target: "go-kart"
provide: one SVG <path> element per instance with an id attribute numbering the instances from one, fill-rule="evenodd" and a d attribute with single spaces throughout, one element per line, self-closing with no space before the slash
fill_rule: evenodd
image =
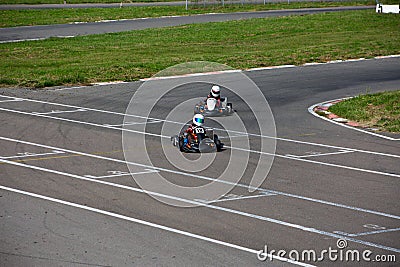
<path id="1" fill-rule="evenodd" d="M 171 137 L 172 144 L 180 149 L 181 152 L 196 153 L 210 153 L 218 151 L 218 152 L 222 150 L 224 144 L 220 141 L 217 135 L 213 133 L 213 130 L 211 129 L 196 128 L 195 131 L 190 139 L 189 145 L 184 144 L 184 139 L 188 137 L 188 133 L 180 133 L 179 135 L 175 135 Z"/>
<path id="2" fill-rule="evenodd" d="M 234 111 L 232 107 L 232 103 L 228 103 L 226 97 L 219 100 L 218 100 L 214 98 L 209 98 L 204 101 L 205 100 L 203 100 L 195 106 L 194 110 L 194 114 L 201 114 L 206 117 L 226 116 L 231 115 Z"/>

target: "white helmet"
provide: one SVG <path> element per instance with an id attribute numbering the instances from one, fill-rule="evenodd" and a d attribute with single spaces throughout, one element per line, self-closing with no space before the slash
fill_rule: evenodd
<path id="1" fill-rule="evenodd" d="M 217 97 L 220 96 L 220 87 L 216 85 L 214 85 L 213 87 L 212 85 L 211 91 L 212 92 L 210 92 L 213 97 Z"/>
<path id="2" fill-rule="evenodd" d="M 195 114 L 193 118 L 193 123 L 198 126 L 202 126 L 204 123 L 204 116 L 200 114 Z"/>

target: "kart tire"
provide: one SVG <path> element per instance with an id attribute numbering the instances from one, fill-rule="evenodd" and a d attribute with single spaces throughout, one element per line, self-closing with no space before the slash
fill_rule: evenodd
<path id="1" fill-rule="evenodd" d="M 179 150 L 182 152 L 184 152 L 183 145 L 183 138 L 179 138 Z"/>
<path id="2" fill-rule="evenodd" d="M 218 152 L 222 151 L 222 147 L 220 139 L 219 141 L 218 139 L 215 143 L 217 148 L 217 152 Z"/>
<path id="3" fill-rule="evenodd" d="M 228 113 L 232 112 L 232 103 L 227 103 L 227 108 L 226 106 Z"/>
<path id="4" fill-rule="evenodd" d="M 217 151 L 218 152 L 222 151 L 222 144 L 218 137 L 218 135 L 214 134 L 214 140 L 213 138 L 215 145 L 216 143 Z"/>

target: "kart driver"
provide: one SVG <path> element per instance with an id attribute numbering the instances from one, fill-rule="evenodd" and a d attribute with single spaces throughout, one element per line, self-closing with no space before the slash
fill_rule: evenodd
<path id="1" fill-rule="evenodd" d="M 191 145 L 190 145 L 193 139 L 196 140 L 197 138 L 197 134 L 200 133 L 206 133 L 205 129 L 201 126 L 204 124 L 204 116 L 201 114 L 195 114 L 192 120 L 192 124 L 185 130 L 184 135 L 184 146 L 191 147 Z"/>
<path id="2" fill-rule="evenodd" d="M 215 86 L 212 86 L 210 93 L 207 97 L 207 99 L 209 98 L 213 98 L 217 100 L 218 101 L 220 101 L 220 87 L 217 85 L 213 85 Z"/>

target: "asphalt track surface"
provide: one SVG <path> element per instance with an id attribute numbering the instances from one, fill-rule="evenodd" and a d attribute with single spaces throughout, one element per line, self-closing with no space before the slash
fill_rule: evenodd
<path id="1" fill-rule="evenodd" d="M 72 4 L 14 4 L 4 4 L 0 5 L 0 10 L 12 10 L 35 9 L 60 9 L 71 8 L 75 9 L 80 8 L 116 8 L 131 7 L 154 6 L 185 6 L 187 1 L 172 1 L 170 2 L 149 2 L 127 3 L 94 3 Z M 242 1 L 237 1 L 234 0 L 230 1 L 224 1 L 225 5 L 234 4 L 264 4 L 264 0 Z M 217 1 L 211 2 L 193 2 L 189 1 L 188 6 L 218 5 L 222 3 Z M 266 3 L 278 3 L 282 2 L 287 3 L 287 1 L 277 0 L 270 1 L 266 1 Z M 301 2 L 307 0 L 292 0 L 289 2 Z"/>
<path id="2" fill-rule="evenodd" d="M 75 88 L 56 88 L 45 90 L 1 89 L 0 101 L 1 123 L 0 133 L 1 153 L 0 224 L 1 234 L 0 257 L 2 266 L 129 266 L 133 265 L 202 266 L 232 265 L 237 266 L 286 266 L 302 264 L 298 262 L 287 263 L 284 259 L 263 262 L 258 260 L 256 252 L 268 245 L 268 250 L 299 251 L 313 249 L 318 253 L 327 248 L 337 249 L 336 243 L 339 238 L 347 240 L 347 249 L 371 250 L 373 255 L 395 255 L 398 261 L 400 249 L 399 198 L 400 158 L 399 141 L 392 141 L 335 125 L 308 114 L 307 108 L 314 104 L 328 100 L 370 92 L 400 89 L 400 58 L 387 58 L 330 64 L 252 71 L 246 73 L 258 86 L 267 99 L 274 116 L 277 133 L 276 155 L 271 169 L 261 187 L 253 192 L 248 192 L 249 173 L 225 196 L 216 202 L 194 199 L 179 200 L 183 203 L 197 203 L 200 207 L 182 208 L 161 203 L 142 191 L 130 174 L 137 178 L 151 179 L 160 173 L 175 183 L 187 186 L 198 186 L 210 181 L 198 178 L 217 179 L 233 148 L 230 139 L 224 139 L 227 149 L 216 154 L 215 162 L 208 168 L 195 174 L 179 170 L 168 164 L 160 150 L 162 138 L 154 136 L 162 125 L 172 123 L 163 120 L 172 106 L 207 93 L 210 86 L 206 82 L 212 75 L 203 77 L 204 82 L 188 83 L 173 91 L 152 110 L 152 119 L 130 117 L 132 129 L 139 132 L 129 134 L 134 138 L 146 137 L 147 151 L 137 150 L 137 162 L 130 162 L 131 169 L 127 168 L 123 152 L 121 132 L 125 111 L 132 96 L 142 83 L 138 82 Z M 248 166 L 250 173 L 260 155 L 259 136 L 241 134 L 231 138 L 250 140 L 253 144 Z M 228 96 L 252 133 L 256 127 L 247 115 L 246 107 L 226 88 L 223 94 Z M 330 261 L 327 257 L 321 262 L 307 262 L 317 266 L 352 265 L 356 262 Z M 139 166 L 146 153 L 152 156 L 153 166 Z M 191 118 L 190 110 L 185 116 L 173 119 L 183 125 Z M 383 263 L 371 262 L 370 266 L 394 266 L 399 263 Z M 145 134 L 139 130 L 145 121 L 149 124 Z M 224 138 L 226 133 L 220 130 L 219 135 Z M 222 124 L 226 118 L 217 118 Z"/>
<path id="3" fill-rule="evenodd" d="M 290 67 L 246 72 L 264 94 L 273 112 L 277 133 L 276 138 L 255 135 L 257 126 L 248 109 L 234 93 L 224 90 L 251 134 L 236 134 L 229 140 L 226 131 L 217 131 L 228 148 L 218 153 L 211 167 L 197 173 L 182 171 L 168 163 L 160 148 L 166 138 L 160 136 L 159 127 L 174 124 L 183 125 L 190 120 L 191 112 L 167 121 L 163 120 L 173 106 L 207 94 L 210 86 L 207 82 L 219 75 L 236 78 L 236 74 L 222 74 L 198 77 L 174 90 L 154 107 L 150 118 L 140 118 L 131 113 L 129 125 L 123 126 L 125 112 L 131 98 L 142 82 L 40 90 L 16 89 L 0 89 L 1 126 L 0 131 L 0 206 L 0 266 L 205 266 L 290 266 L 303 264 L 297 261 L 287 262 L 288 255 L 265 262 L 257 260 L 257 252 L 267 245 L 269 250 L 315 250 L 318 254 L 327 248 L 337 249 L 337 239 L 346 239 L 348 250 L 372 250 L 371 260 L 377 255 L 395 255 L 397 262 L 367 263 L 372 266 L 397 266 L 400 249 L 399 198 L 400 158 L 399 141 L 382 138 L 335 125 L 311 115 L 307 110 L 310 106 L 325 101 L 370 92 L 400 89 L 400 61 L 399 57 L 297 67 Z M 137 185 L 135 179 L 153 180 L 159 173 L 171 181 L 184 186 L 199 186 L 219 177 L 232 152 L 242 148 L 232 146 L 232 139 L 249 140 L 252 146 L 246 175 L 229 193 L 217 201 L 209 202 L 205 199 L 179 199 L 180 204 L 195 203 L 200 207 L 184 208 L 168 205 L 156 200 Z M 259 140 L 275 140 L 277 146 L 272 168 L 258 190 L 250 193 L 247 186 L 262 151 Z M 146 150 L 135 151 L 136 160 L 127 164 L 122 145 L 122 128 L 134 139 L 146 137 Z M 332 261 L 325 255 L 324 261 L 307 263 L 320 266 L 352 265 L 356 262 Z M 218 127 L 230 118 L 207 120 L 209 126 Z M 151 156 L 153 165 L 147 166 L 144 160 L 146 154 Z M 165 199 L 175 199 L 177 195 L 163 195 Z M 265 104 L 261 99 L 255 107 Z M 150 96 L 161 88 L 155 87 Z M 142 104 L 150 104 L 145 97 Z"/>
<path id="4" fill-rule="evenodd" d="M 247 12 L 220 14 L 210 14 L 187 16 L 168 17 L 124 20 L 85 23 L 33 26 L 29 26 L 6 28 L 0 28 L 0 43 L 28 40 L 35 40 L 53 37 L 67 38 L 77 36 L 96 34 L 101 34 L 126 31 L 137 30 L 152 28 L 169 27 L 196 23 L 219 22 L 234 20 L 257 18 L 262 18 L 279 16 L 300 15 L 313 14 L 325 12 L 335 12 L 347 10 L 358 10 L 375 8 L 370 6 L 362 6 L 358 7 L 343 7 L 321 8 L 294 9 L 290 10 L 277 10 L 269 11 Z"/>

